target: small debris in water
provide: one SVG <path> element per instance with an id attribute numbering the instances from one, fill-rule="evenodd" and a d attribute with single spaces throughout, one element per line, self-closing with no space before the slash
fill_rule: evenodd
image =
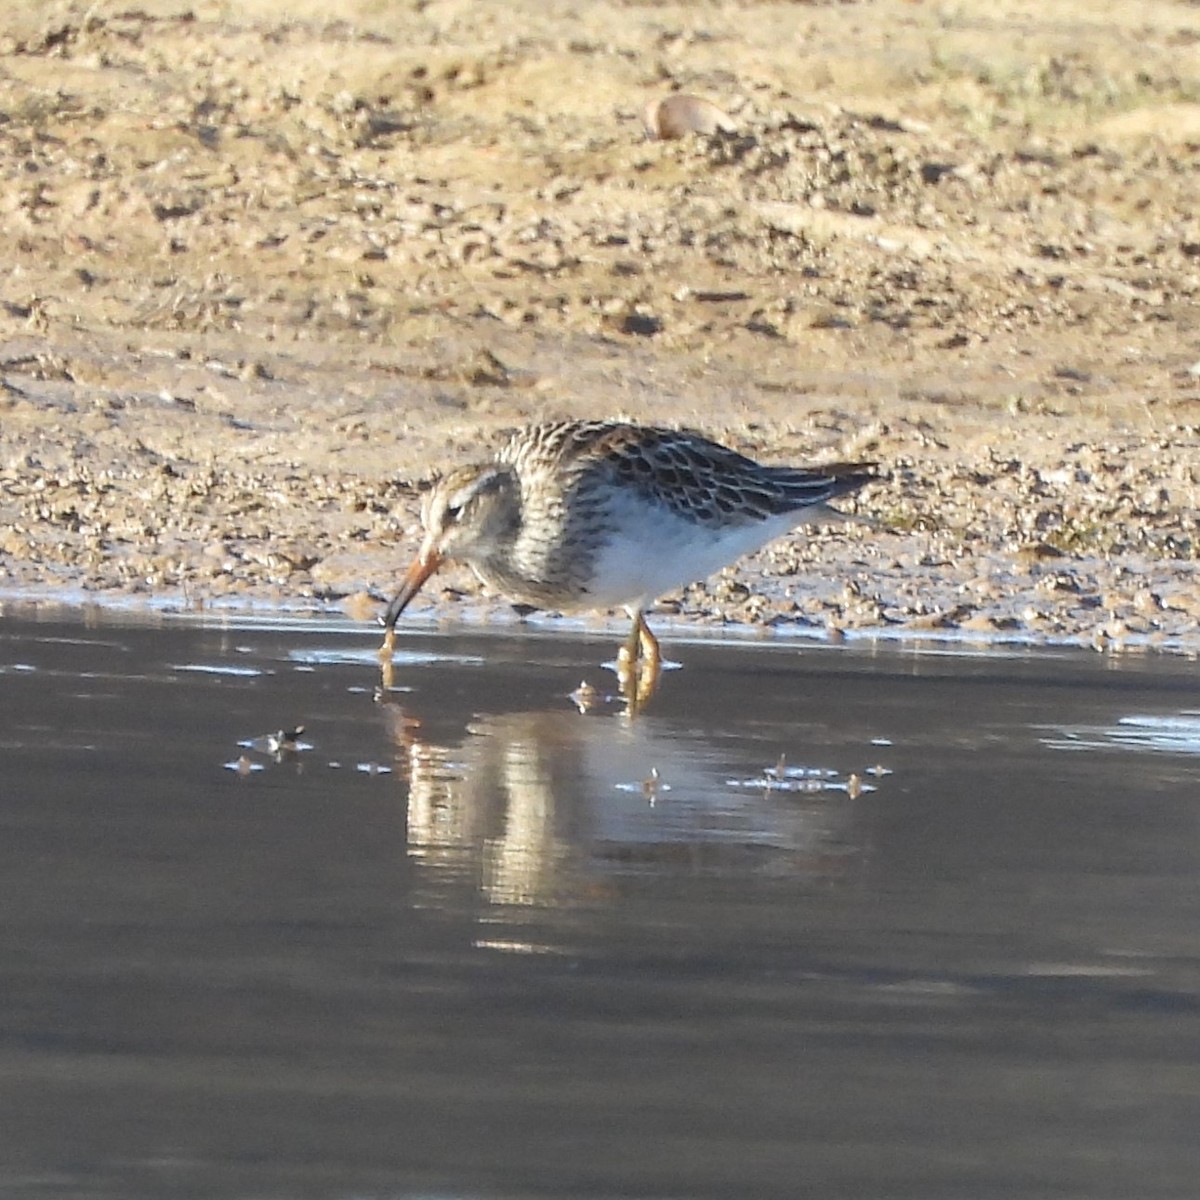
<path id="1" fill-rule="evenodd" d="M 356 765 L 356 770 L 362 773 L 375 776 L 392 774 L 392 767 L 375 762 L 361 762 Z"/>
<path id="2" fill-rule="evenodd" d="M 671 790 L 670 785 L 662 782 L 657 768 L 652 767 L 649 776 L 642 783 L 642 790 L 644 795 L 653 802 L 659 793 Z"/>
<path id="3" fill-rule="evenodd" d="M 781 755 L 775 766 L 764 768 L 761 776 L 742 779 L 726 779 L 726 786 L 739 789 L 750 789 L 771 792 L 814 793 L 833 790 L 846 791 L 852 798 L 877 789 L 872 785 L 865 783 L 859 775 L 853 773 L 843 781 L 836 770 L 809 766 L 787 766 L 785 755 Z M 878 768 L 884 773 L 891 773 L 885 768 Z"/>
<path id="4" fill-rule="evenodd" d="M 641 781 L 633 782 L 622 782 L 614 785 L 617 790 L 624 792 L 635 793 L 639 792 L 653 803 L 659 795 L 673 790 L 671 785 L 663 781 L 656 767 L 652 767 L 647 777 Z"/>
<path id="5" fill-rule="evenodd" d="M 586 680 L 582 680 L 575 690 L 569 693 L 569 697 L 581 713 L 585 714 L 591 711 L 597 706 L 598 694 L 595 688 Z"/>
<path id="6" fill-rule="evenodd" d="M 237 745 L 273 757 L 277 763 L 288 755 L 313 750 L 314 746 L 310 743 L 299 740 L 304 730 L 304 725 L 298 725 L 290 730 L 282 730 L 239 741 Z"/>
<path id="7" fill-rule="evenodd" d="M 223 764 L 224 768 L 234 771 L 244 777 L 254 772 L 265 770 L 265 765 L 250 760 L 247 755 L 242 755 L 236 760 Z"/>

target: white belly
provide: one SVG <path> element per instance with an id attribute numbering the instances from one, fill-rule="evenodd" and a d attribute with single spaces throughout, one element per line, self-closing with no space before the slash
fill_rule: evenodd
<path id="1" fill-rule="evenodd" d="M 656 510 L 651 521 L 644 506 L 634 509 L 636 519 L 625 522 L 598 553 L 585 606 L 589 608 L 642 607 L 665 593 L 703 579 L 752 552 L 804 521 L 800 512 L 746 525 L 717 529 L 681 519 L 665 509 Z"/>

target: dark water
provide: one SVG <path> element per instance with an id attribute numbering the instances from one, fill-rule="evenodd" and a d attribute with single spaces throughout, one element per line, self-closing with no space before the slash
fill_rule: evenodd
<path id="1" fill-rule="evenodd" d="M 341 623 L 146 626 L 0 621 L 0 1197 L 923 1197 L 1194 1197 L 1200 1187 L 1200 709 L 1196 664 L 1171 658 L 1109 659 L 1074 653 L 975 657 L 889 649 L 667 643 L 685 669 L 668 675 L 651 710 L 631 723 L 609 705 L 582 716 L 566 697 L 582 677 L 608 687 L 605 641 L 526 635 L 405 636 L 392 701 L 377 703 L 373 630 Z M 303 722 L 306 750 L 237 744 Z"/>

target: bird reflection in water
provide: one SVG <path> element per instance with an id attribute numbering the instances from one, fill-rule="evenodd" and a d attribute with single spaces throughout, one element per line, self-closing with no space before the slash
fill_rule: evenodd
<path id="1" fill-rule="evenodd" d="M 407 840 L 409 856 L 425 870 L 425 883 L 436 892 L 467 887 L 493 906 L 562 907 L 590 903 L 619 891 L 623 881 L 653 873 L 703 875 L 716 881 L 766 873 L 828 885 L 852 878 L 862 857 L 852 838 L 855 806 L 846 789 L 784 797 L 742 786 L 745 764 L 732 763 L 699 733 L 651 723 L 614 720 L 611 714 L 585 716 L 571 709 L 481 714 L 460 734 L 437 738 L 415 713 L 388 697 L 379 704 L 397 751 L 398 768 L 407 781 Z"/>

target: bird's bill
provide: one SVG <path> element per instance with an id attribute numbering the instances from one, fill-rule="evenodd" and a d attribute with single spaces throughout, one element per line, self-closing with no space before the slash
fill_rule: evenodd
<path id="1" fill-rule="evenodd" d="M 392 629 L 410 602 L 417 594 L 428 578 L 435 573 L 442 563 L 442 556 L 435 551 L 430 551 L 417 557 L 406 573 L 396 594 L 389 604 L 381 622 L 388 630 Z"/>

